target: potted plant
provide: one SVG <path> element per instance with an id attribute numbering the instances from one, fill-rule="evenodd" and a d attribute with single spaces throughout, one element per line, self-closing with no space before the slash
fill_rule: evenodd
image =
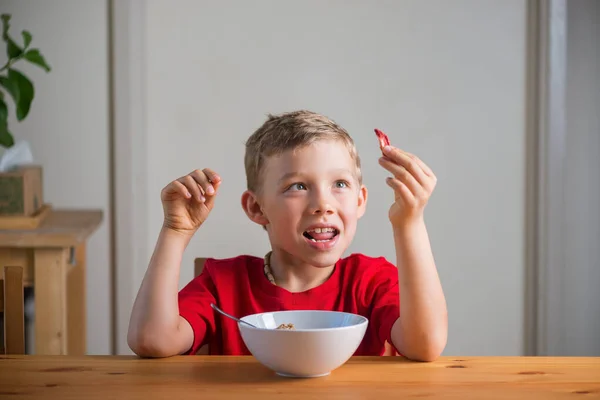
<path id="1" fill-rule="evenodd" d="M 32 164 L 32 158 L 28 143 L 24 141 L 15 142 L 9 127 L 9 108 L 7 104 L 12 99 L 16 120 L 21 123 L 28 115 L 35 96 L 34 84 L 23 72 L 16 68 L 21 63 L 28 62 L 41 68 L 49 73 L 51 69 L 40 50 L 31 46 L 33 37 L 29 31 L 25 30 L 21 31 L 22 45 L 9 33 L 11 16 L 7 14 L 0 15 L 2 26 L 2 39 L 6 45 L 7 60 L 0 68 L 0 147 L 5 148 L 0 158 L 0 216 L 10 215 L 29 216 L 39 210 L 42 205 L 41 180 L 41 167 L 31 168 L 19 168 L 23 165 Z"/>

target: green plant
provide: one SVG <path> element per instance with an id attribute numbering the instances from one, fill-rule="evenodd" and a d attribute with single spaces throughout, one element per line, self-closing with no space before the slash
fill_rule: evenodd
<path id="1" fill-rule="evenodd" d="M 5 65 L 0 68 L 0 85 L 12 98 L 15 104 L 15 109 L 17 121 L 21 121 L 25 119 L 29 112 L 35 93 L 34 87 L 31 81 L 24 74 L 13 67 L 15 63 L 21 60 L 25 60 L 44 69 L 48 73 L 51 69 L 38 49 L 30 47 L 32 40 L 32 34 L 26 30 L 22 30 L 23 46 L 19 46 L 9 34 L 10 22 L 11 16 L 3 13 L 0 17 L 2 21 L 2 38 L 7 46 L 7 55 L 8 59 Z M 14 140 L 8 128 L 8 109 L 4 99 L 4 93 L 0 90 L 0 145 L 8 148 L 14 145 Z"/>

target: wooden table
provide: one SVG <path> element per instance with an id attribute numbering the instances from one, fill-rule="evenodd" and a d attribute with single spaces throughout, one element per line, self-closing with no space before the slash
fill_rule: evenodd
<path id="1" fill-rule="evenodd" d="M 85 251 L 87 238 L 95 231 L 102 221 L 102 210 L 52 210 L 38 228 L 30 230 L 0 230 L 0 265 L 23 266 L 25 285 L 34 287 L 35 327 L 35 353 L 42 355 L 84 355 L 86 351 L 86 299 L 85 282 L 86 260 Z"/>
<path id="2" fill-rule="evenodd" d="M 0 356 L 0 397 L 31 399 L 159 399 L 283 399 L 372 399 L 380 398 L 510 399 L 587 399 L 600 397 L 600 358 L 535 358 L 469 357 L 461 358 L 443 357 L 432 363 L 411 362 L 399 357 L 354 357 L 327 377 L 308 379 L 282 378 L 260 364 L 252 357 L 182 356 L 161 359 L 143 359 L 127 356 Z"/>

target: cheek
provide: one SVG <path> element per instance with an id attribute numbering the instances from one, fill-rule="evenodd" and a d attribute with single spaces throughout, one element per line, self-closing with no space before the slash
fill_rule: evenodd
<path id="1" fill-rule="evenodd" d="M 339 209 L 340 213 L 340 216 L 343 221 L 346 228 L 351 228 L 356 225 L 358 220 L 359 216 L 358 198 L 353 194 L 352 196 L 347 196 L 343 199 L 344 200 L 340 199 L 340 205 Z"/>
<path id="2" fill-rule="evenodd" d="M 338 201 L 341 209 L 342 209 L 348 212 L 356 213 L 358 206 L 358 198 L 354 192 L 350 193 L 344 193 L 337 196 Z"/>
<path id="3" fill-rule="evenodd" d="M 272 217 L 277 219 L 286 221 L 287 226 L 290 220 L 297 219 L 302 212 L 303 206 L 303 201 L 299 198 L 284 198 L 280 201 L 270 204 L 269 212 Z"/>

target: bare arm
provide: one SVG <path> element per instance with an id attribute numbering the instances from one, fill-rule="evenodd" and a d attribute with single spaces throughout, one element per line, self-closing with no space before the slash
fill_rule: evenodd
<path id="1" fill-rule="evenodd" d="M 408 358 L 423 361 L 431 361 L 436 359 L 441 353 L 446 345 L 448 325 L 446 302 L 431 250 L 424 221 L 411 226 L 394 229 L 394 237 L 400 286 L 400 316 L 392 328 L 392 340 L 400 352 Z"/>
<path id="2" fill-rule="evenodd" d="M 178 302 L 178 286 L 182 256 L 190 238 L 180 233 L 164 227 L 160 233 L 154 252 L 133 306 L 128 333 L 128 344 L 134 353 L 144 357 L 166 357 L 183 353 L 189 349 L 193 343 L 194 335 L 190 324 L 179 315 Z"/>
<path id="3" fill-rule="evenodd" d="M 380 160 L 380 164 L 395 176 L 386 182 L 394 189 L 395 200 L 390 209 L 389 216 L 393 229 L 400 288 L 400 317 L 393 325 L 391 335 L 393 343 L 402 354 L 413 360 L 428 361 L 435 360 L 442 352 L 447 343 L 448 321 L 446 302 L 435 264 L 423 216 L 424 209 L 438 181 L 431 169 L 414 155 L 390 146 L 383 149 L 384 156 Z"/>
<path id="4" fill-rule="evenodd" d="M 194 171 L 172 182 L 163 189 L 161 193 L 165 219 L 156 246 L 132 309 L 127 338 L 129 347 L 137 354 L 146 357 L 165 357 L 185 353 L 193 345 L 194 333 L 189 322 L 180 316 L 178 300 L 178 286 L 182 256 L 190 240 L 208 216 L 214 205 L 215 197 L 221 182 L 220 177 L 210 169 Z"/>

